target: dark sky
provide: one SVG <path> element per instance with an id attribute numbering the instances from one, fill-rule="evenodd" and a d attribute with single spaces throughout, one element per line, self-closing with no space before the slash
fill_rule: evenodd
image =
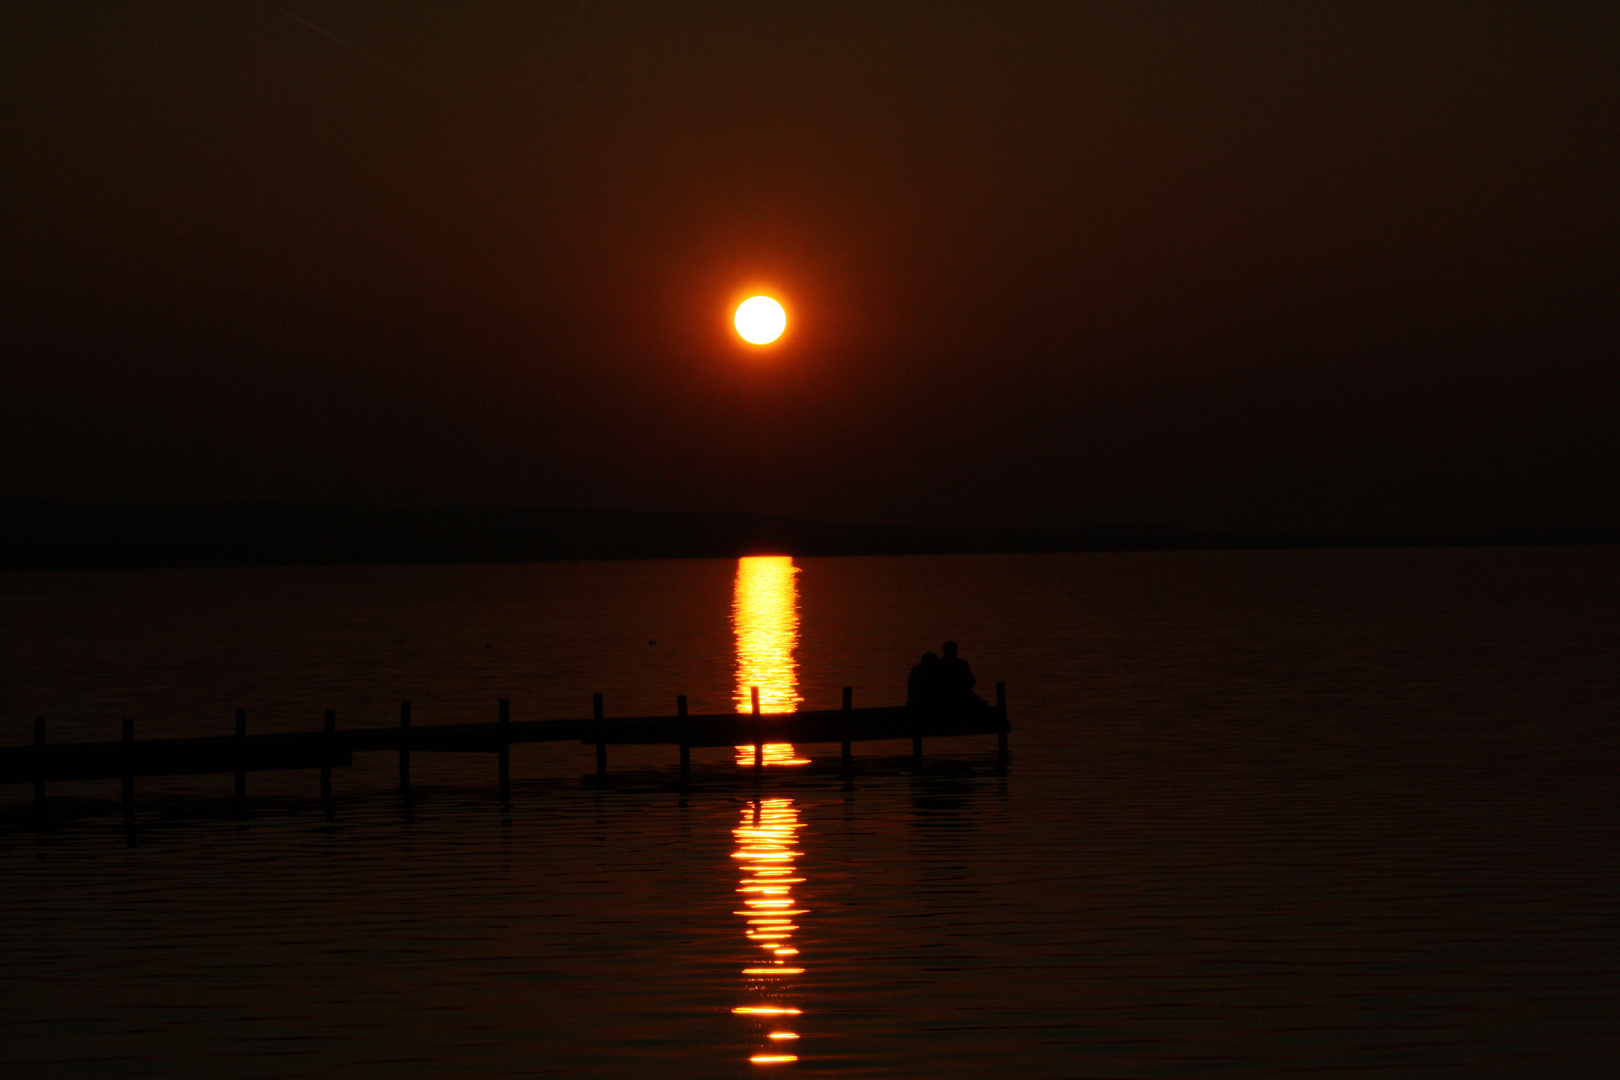
<path id="1" fill-rule="evenodd" d="M 0 11 L 0 196 L 4 203 L 0 493 L 83 500 L 298 500 L 395 504 L 492 503 L 750 511 L 847 520 L 1078 525 L 1143 521 L 1214 528 L 1444 529 L 1620 520 L 1617 334 L 1620 8 L 1611 5 L 1335 5 L 579 3 L 492 5 L 209 0 L 194 4 L 6 4 Z M 741 347 L 728 324 L 736 300 L 769 290 L 789 307 L 790 335 L 766 354 Z"/>

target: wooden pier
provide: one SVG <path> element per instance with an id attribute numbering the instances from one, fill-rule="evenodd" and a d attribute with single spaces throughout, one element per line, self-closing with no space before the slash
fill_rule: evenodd
<path id="1" fill-rule="evenodd" d="M 840 744 L 842 766 L 849 769 L 855 742 L 911 739 L 914 760 L 920 761 L 924 739 L 995 734 L 1002 762 L 1007 755 L 1008 722 L 1004 682 L 996 684 L 996 704 L 971 710 L 921 710 L 903 706 L 853 709 L 851 688 L 844 687 L 842 709 L 761 714 L 757 689 L 752 691 L 752 713 L 688 714 L 685 695 L 678 697 L 675 716 L 606 717 L 602 694 L 594 695 L 591 719 L 512 722 L 508 700 L 501 698 L 495 723 L 412 726 L 410 702 L 402 702 L 397 727 L 338 730 L 333 710 L 327 710 L 320 731 L 249 735 L 245 710 L 237 710 L 235 732 L 228 736 L 136 741 L 133 720 L 124 720 L 120 742 L 48 744 L 44 719 L 36 720 L 34 746 L 0 748 L 0 783 L 33 783 L 36 803 L 43 804 L 47 782 L 121 779 L 126 812 L 132 812 L 136 778 L 234 773 L 238 803 L 246 800 L 246 773 L 267 770 L 319 769 L 322 801 L 332 800 L 331 769 L 351 765 L 355 753 L 380 751 L 398 754 L 400 790 L 409 793 L 412 753 L 491 753 L 497 755 L 497 783 L 504 800 L 510 784 L 510 746 L 523 743 L 568 742 L 595 746 L 597 777 L 606 777 L 609 746 L 678 746 L 682 790 L 689 784 L 691 748 L 753 745 L 755 771 L 763 770 L 765 743 Z"/>

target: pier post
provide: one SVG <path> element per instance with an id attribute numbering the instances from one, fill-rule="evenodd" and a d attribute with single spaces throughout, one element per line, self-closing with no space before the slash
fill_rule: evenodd
<path id="1" fill-rule="evenodd" d="M 920 768 L 922 756 L 922 735 L 914 735 L 912 742 L 912 765 L 913 769 Z"/>
<path id="2" fill-rule="evenodd" d="M 499 746 L 498 759 L 498 779 L 499 797 L 503 803 L 509 801 L 510 758 L 510 699 L 500 698 L 498 710 Z"/>
<path id="3" fill-rule="evenodd" d="M 680 766 L 680 792 L 685 795 L 689 787 L 690 771 L 690 752 L 691 748 L 687 717 L 688 713 L 688 701 L 686 695 L 677 695 L 677 713 L 679 718 L 680 734 L 679 756 Z"/>
<path id="4" fill-rule="evenodd" d="M 246 710 L 238 707 L 235 718 L 235 736 L 237 743 L 237 770 L 235 774 L 235 789 L 236 811 L 239 816 L 245 815 L 246 805 Z"/>
<path id="5" fill-rule="evenodd" d="M 135 770 L 134 729 L 134 722 L 132 718 L 125 718 L 122 722 L 122 729 L 124 756 L 124 771 L 122 789 L 123 810 L 126 818 L 134 818 L 134 774 Z"/>
<path id="6" fill-rule="evenodd" d="M 759 690 L 756 686 L 751 688 L 752 734 L 754 738 L 754 766 L 756 773 L 763 768 L 763 741 L 761 728 Z"/>
<path id="7" fill-rule="evenodd" d="M 599 730 L 596 746 L 596 774 L 599 780 L 605 778 L 607 769 L 607 744 L 601 740 L 601 734 Z M 599 692 L 593 694 L 593 716 L 598 721 L 602 721 L 605 716 L 603 694 Z"/>
<path id="8" fill-rule="evenodd" d="M 34 730 L 35 762 L 34 799 L 37 813 L 43 813 L 45 804 L 44 758 L 45 736 L 45 718 L 38 716 L 35 720 Z"/>
<path id="9" fill-rule="evenodd" d="M 400 708 L 399 741 L 399 780 L 402 793 L 409 797 L 411 783 L 410 776 L 410 746 L 411 702 L 402 700 Z"/>
<path id="10" fill-rule="evenodd" d="M 332 800 L 332 760 L 335 748 L 335 709 L 326 709 L 324 714 L 323 733 L 324 758 L 320 771 L 320 794 L 323 805 L 330 807 Z"/>
<path id="11" fill-rule="evenodd" d="M 843 723 L 841 747 L 841 767 L 847 773 L 852 768 L 852 742 L 850 738 L 850 718 L 846 716 Z M 852 702 L 853 688 L 845 685 L 842 689 L 842 708 L 845 714 L 851 713 L 853 706 Z"/>
<path id="12" fill-rule="evenodd" d="M 1006 705 L 1006 685 L 1004 681 L 997 681 L 996 686 L 996 709 L 1002 726 L 998 732 L 998 754 L 1002 764 L 1005 764 L 1008 753 L 1008 739 Z"/>

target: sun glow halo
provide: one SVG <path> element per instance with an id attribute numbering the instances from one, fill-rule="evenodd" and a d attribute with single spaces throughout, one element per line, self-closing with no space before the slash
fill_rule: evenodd
<path id="1" fill-rule="evenodd" d="M 744 340 L 757 345 L 769 344 L 781 336 L 786 327 L 786 314 L 780 303 L 768 296 L 756 295 L 743 301 L 736 310 L 733 322 L 738 333 Z"/>

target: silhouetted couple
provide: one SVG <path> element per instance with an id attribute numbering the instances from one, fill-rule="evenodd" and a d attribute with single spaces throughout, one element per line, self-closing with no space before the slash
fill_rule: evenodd
<path id="1" fill-rule="evenodd" d="M 972 713 L 987 709 L 989 704 L 973 692 L 976 680 L 967 662 L 957 655 L 957 642 L 946 641 L 943 648 L 943 658 L 929 650 L 911 671 L 908 683 L 908 707 L 953 713 Z"/>

